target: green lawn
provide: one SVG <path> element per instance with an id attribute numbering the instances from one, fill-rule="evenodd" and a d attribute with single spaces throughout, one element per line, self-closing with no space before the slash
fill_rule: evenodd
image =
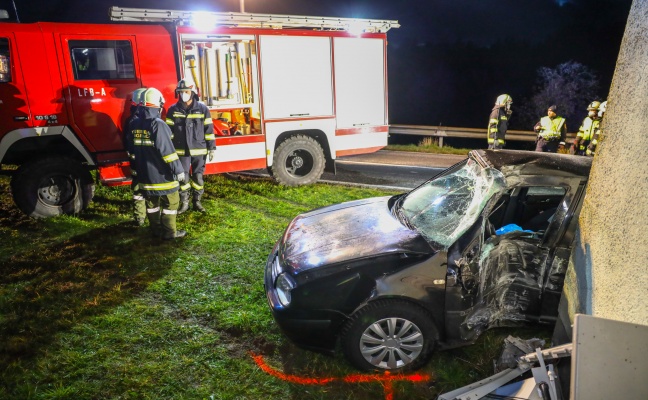
<path id="1" fill-rule="evenodd" d="M 385 150 L 419 152 L 426 153 L 447 154 L 466 155 L 473 149 L 461 148 L 456 148 L 449 146 L 438 146 L 438 139 L 431 137 L 425 137 L 417 144 L 392 144 L 385 147 Z"/>
<path id="2" fill-rule="evenodd" d="M 284 188 L 264 179 L 211 176 L 206 179 L 205 214 L 189 212 L 178 217 L 178 226 L 188 231 L 189 237 L 176 242 L 160 242 L 149 237 L 147 229 L 130 227 L 130 192 L 128 187 L 110 188 L 98 187 L 94 202 L 82 216 L 35 220 L 23 216 L 12 203 L 8 177 L 0 176 L 0 309 L 0 399 L 382 399 L 393 389 L 393 399 L 435 398 L 438 394 L 492 374 L 492 363 L 509 331 L 497 330 L 484 334 L 475 345 L 457 350 L 438 353 L 419 373 L 431 376 L 424 382 L 395 382 L 391 389 L 376 382 L 350 383 L 343 380 L 345 376 L 358 374 L 341 356 L 329 357 L 298 349 L 281 335 L 271 316 L 263 290 L 263 270 L 267 255 L 289 221 L 298 213 L 329 204 L 391 193 L 373 190 L 321 184 L 297 188 Z M 252 357 L 256 355 L 279 373 L 310 378 L 335 378 L 330 383 L 298 384 L 263 371 Z"/>

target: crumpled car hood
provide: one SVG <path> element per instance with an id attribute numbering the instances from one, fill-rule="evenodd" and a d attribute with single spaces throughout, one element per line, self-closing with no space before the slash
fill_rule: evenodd
<path id="1" fill-rule="evenodd" d="M 318 209 L 297 216 L 288 226 L 281 243 L 282 264 L 291 268 L 297 273 L 323 266 L 386 253 L 405 252 L 412 253 L 430 253 L 435 252 L 418 233 L 402 225 L 391 213 L 388 207 L 389 197 L 378 197 L 338 204 Z"/>

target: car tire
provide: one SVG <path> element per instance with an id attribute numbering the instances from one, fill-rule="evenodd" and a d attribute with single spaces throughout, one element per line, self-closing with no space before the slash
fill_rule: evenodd
<path id="1" fill-rule="evenodd" d="M 272 168 L 271 166 L 272 176 L 281 184 L 287 186 L 296 186 L 312 184 L 320 178 L 324 170 L 326 161 L 322 148 L 316 140 L 310 137 L 303 135 L 295 135 L 282 142 L 277 148 L 274 154 Z"/>
<path id="2" fill-rule="evenodd" d="M 428 360 L 438 337 L 437 331 L 429 313 L 419 306 L 405 301 L 393 300 L 378 300 L 370 303 L 352 315 L 351 319 L 344 325 L 341 335 L 341 343 L 344 354 L 351 364 L 363 371 L 387 371 L 394 372 L 417 369 Z"/>
<path id="3" fill-rule="evenodd" d="M 11 181 L 11 185 L 14 202 L 26 215 L 36 218 L 48 218 L 63 214 L 74 215 L 79 213 L 88 206 L 94 194 L 94 186 L 90 172 L 78 162 L 68 158 L 54 157 L 49 157 L 36 160 L 22 165 L 16 172 Z"/>

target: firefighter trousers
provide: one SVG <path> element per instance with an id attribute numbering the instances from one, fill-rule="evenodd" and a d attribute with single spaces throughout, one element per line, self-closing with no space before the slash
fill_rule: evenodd
<path id="1" fill-rule="evenodd" d="M 172 237 L 176 231 L 176 221 L 177 211 L 179 207 L 180 197 L 178 190 L 170 194 L 158 196 L 146 195 L 146 209 L 151 231 L 154 236 L 161 237 Z"/>
<path id="2" fill-rule="evenodd" d="M 185 179 L 181 186 L 181 192 L 180 196 L 182 201 L 188 201 L 190 192 L 193 193 L 193 200 L 198 201 L 200 200 L 204 191 L 204 182 L 203 177 L 206 161 L 206 155 L 201 155 L 199 156 L 180 156 L 179 159 L 182 164 L 183 168 L 186 173 Z"/>
<path id="3" fill-rule="evenodd" d="M 134 221 L 138 223 L 138 225 L 142 225 L 147 216 L 146 209 L 145 198 L 143 192 L 139 190 L 139 186 L 133 178 L 133 182 L 131 188 L 133 192 L 133 215 Z"/>

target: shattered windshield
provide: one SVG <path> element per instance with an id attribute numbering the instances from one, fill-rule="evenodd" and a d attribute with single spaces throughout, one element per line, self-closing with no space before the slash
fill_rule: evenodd
<path id="1" fill-rule="evenodd" d="M 411 192 L 397 205 L 399 214 L 403 217 L 405 223 L 419 232 L 428 240 L 447 248 L 459 238 L 476 220 L 487 202 L 494 194 L 506 190 L 506 180 L 500 171 L 490 168 L 483 168 L 473 161 L 469 159 L 463 166 L 424 184 Z"/>

